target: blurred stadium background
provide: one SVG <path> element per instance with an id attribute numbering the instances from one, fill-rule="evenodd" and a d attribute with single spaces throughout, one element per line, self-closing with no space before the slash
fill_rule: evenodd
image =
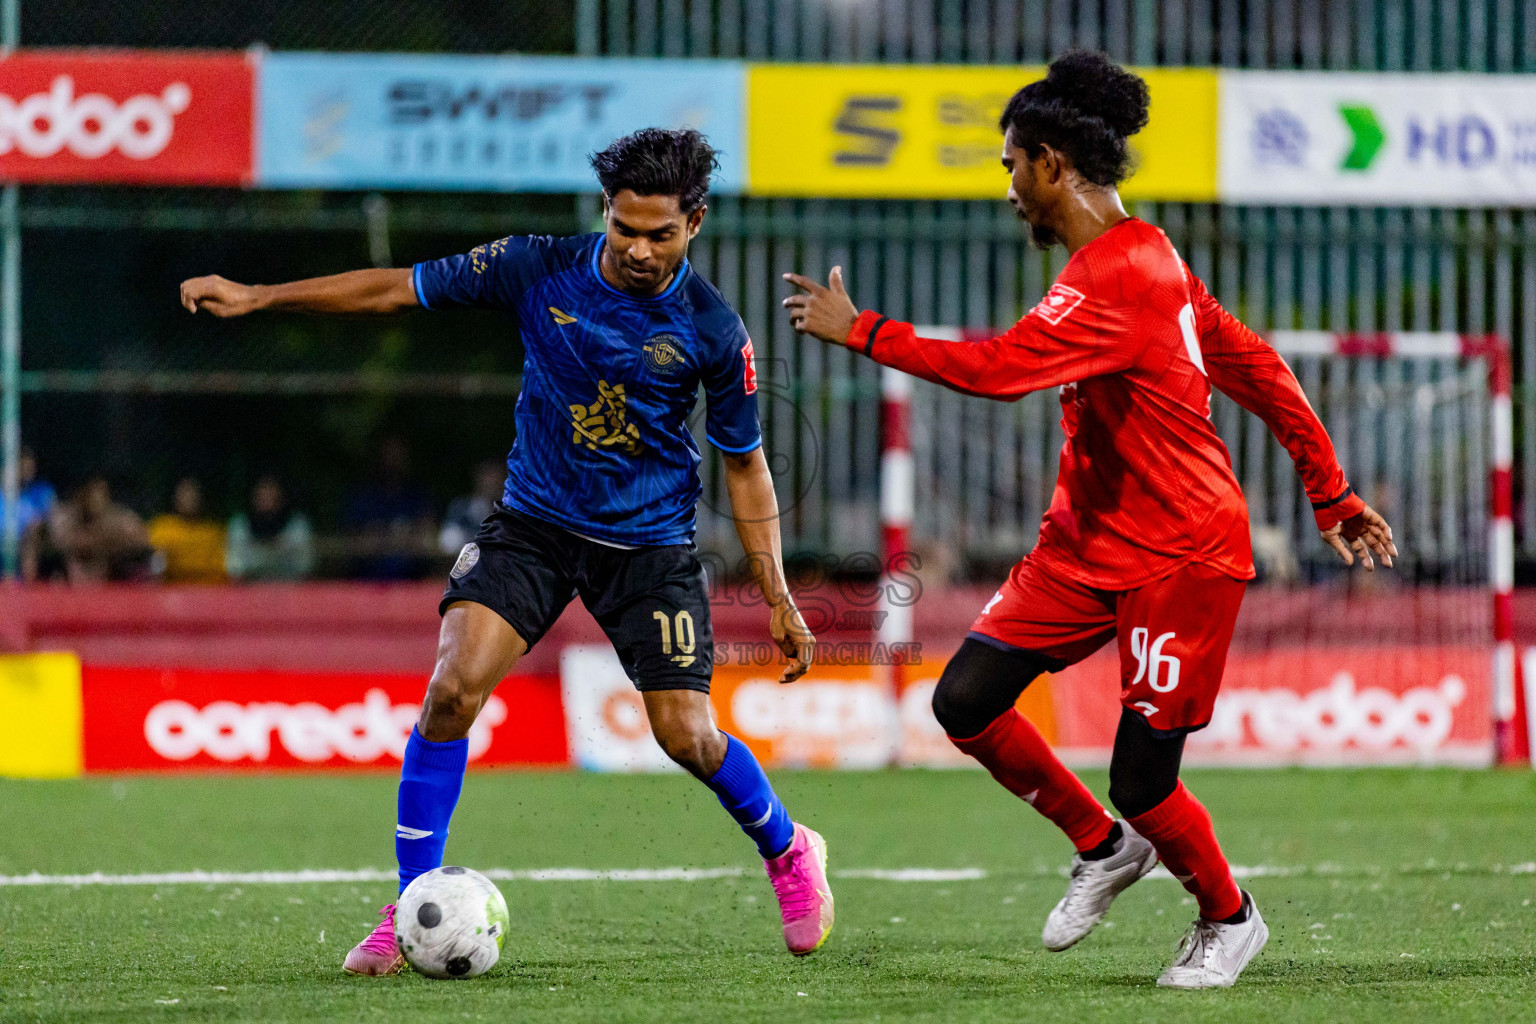
<path id="1" fill-rule="evenodd" d="M 1256 419 L 1219 397 L 1213 413 L 1250 500 L 1262 580 L 1249 594 L 1218 720 L 1191 751 L 1212 762 L 1488 762 L 1529 757 L 1518 652 L 1536 639 L 1536 606 L 1506 584 L 1529 581 L 1536 540 L 1530 405 L 1536 374 L 1536 3 L 1531 0 L 1046 0 L 581 0 L 523 5 L 410 0 L 103 1 L 91 7 L 10 0 L 0 10 L 11 52 L 0 64 L 4 246 L 2 322 L 7 484 L 27 487 L 24 445 L 64 511 L 91 493 L 150 534 L 111 560 L 72 552 L 57 518 L 13 497 L 5 565 L 27 579 L 4 589 L 1 775 L 176 767 L 389 766 L 431 665 L 438 583 L 463 537 L 446 528 L 474 490 L 477 465 L 505 456 L 522 352 L 496 317 L 426 313 L 383 323 L 267 316 L 231 323 L 189 317 L 175 304 L 178 281 L 205 272 L 258 283 L 433 258 L 506 234 L 592 231 L 600 209 L 581 159 L 616 133 L 653 121 L 706 126 L 727 158 L 693 261 L 735 302 L 757 344 L 764 422 L 797 575 L 822 635 L 851 651 L 792 690 L 775 691 L 746 647 L 721 674 L 720 714 L 777 765 L 947 764 L 955 759 L 926 710 L 926 689 L 1005 569 L 1033 543 L 1061 444 L 1054 394 L 994 405 L 917 385 L 909 398 L 913 513 L 897 601 L 872 597 L 889 550 L 882 518 L 881 380 L 874 365 L 795 337 L 778 313 L 782 271 L 845 267 L 857 303 L 957 332 L 1007 326 L 1038 300 L 1065 257 L 1033 251 L 1002 198 L 994 124 L 1002 100 L 1067 46 L 1093 47 L 1149 72 L 1154 110 L 1127 193 L 1132 212 L 1161 226 L 1226 307 L 1282 344 L 1333 436 L 1351 481 L 1399 527 L 1400 567 L 1370 580 L 1331 564 L 1285 454 Z M 503 688 L 482 728 L 481 763 L 656 767 L 638 704 L 584 613 L 573 610 Z M 179 109 L 163 150 L 144 158 L 91 148 L 107 129 L 92 121 L 73 150 L 17 109 L 64 78 L 73 112 L 96 90 L 121 107 L 142 94 Z M 1114 667 L 1101 657 L 1025 694 L 1026 709 L 1075 757 L 1102 759 L 1113 727 Z M 302 551 L 259 585 L 221 553 L 262 478 L 274 477 L 308 527 Z M 739 552 L 708 455 L 699 543 L 717 562 L 720 640 L 759 641 L 763 616 L 732 587 Z M 895 669 L 857 645 L 915 639 L 921 661 Z M 198 481 L 202 506 L 170 520 L 179 481 Z M 1500 489 L 1514 486 L 1512 533 L 1489 519 Z M 1499 416 L 1513 365 L 1513 426 Z"/>

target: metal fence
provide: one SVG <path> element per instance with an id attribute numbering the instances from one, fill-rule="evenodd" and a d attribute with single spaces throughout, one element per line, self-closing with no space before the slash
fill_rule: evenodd
<path id="1" fill-rule="evenodd" d="M 1092 46 L 1130 63 L 1288 69 L 1516 72 L 1536 70 L 1536 0 L 1052 0 L 1022 4 L 1005 0 L 713 0 L 581 0 L 575 37 L 579 53 L 856 62 L 1043 63 L 1068 46 Z M 843 263 L 859 304 L 911 321 L 977 327 L 1011 324 L 1043 293 L 1065 256 L 1031 251 L 1002 202 L 785 201 L 722 200 L 698 261 L 736 303 L 780 380 L 764 410 L 771 446 L 785 454 L 781 491 L 790 496 L 789 542 L 804 549 L 873 549 L 876 542 L 877 380 L 872 367 L 793 335 L 776 312 L 782 269 L 819 273 Z M 1536 335 L 1526 311 L 1536 312 L 1536 211 L 1403 208 L 1250 208 L 1145 202 L 1132 211 L 1162 227 L 1220 300 L 1253 327 L 1346 331 L 1435 330 L 1500 334 L 1512 338 L 1521 372 L 1518 430 L 1530 435 L 1529 397 L 1536 394 Z M 1485 579 L 1486 388 L 1478 372 L 1445 364 L 1308 360 L 1295 367 L 1330 428 L 1347 471 L 1363 491 L 1412 521 L 1417 539 L 1410 569 L 1422 577 Z M 1032 544 L 1051 486 L 1059 437 L 1053 396 L 1032 396 L 1015 406 L 993 406 L 919 385 L 914 412 L 919 501 L 914 533 L 973 566 L 988 565 Z M 1249 496 L 1259 535 L 1302 555 L 1316 549 L 1304 503 L 1288 461 L 1257 421 L 1218 397 L 1214 414 Z M 1536 555 L 1536 503 L 1522 502 L 1518 524 L 1522 552 Z M 704 522 L 705 541 L 729 545 L 727 521 Z M 1522 444 L 1523 479 L 1536 480 L 1536 445 Z"/>
<path id="2" fill-rule="evenodd" d="M 793 268 L 818 276 L 841 263 L 856 303 L 911 322 L 986 328 L 1010 324 L 1038 299 L 1065 262 L 1063 250 L 1041 253 L 1024 244 L 1019 224 L 1005 204 L 720 200 L 694 260 L 742 311 L 765 359 L 763 413 L 771 451 L 782 456 L 780 490 L 791 510 L 785 531 L 798 548 L 848 550 L 876 549 L 878 369 L 865 359 L 792 334 L 775 301 L 786 292 L 778 274 Z M 1512 334 L 1526 295 L 1536 301 L 1536 259 L 1524 258 L 1527 213 L 1493 212 L 1274 209 L 1143 203 L 1134 212 L 1161 226 L 1218 298 L 1254 328 L 1347 331 L 1436 330 Z M 1346 469 L 1361 492 L 1412 521 L 1416 543 L 1410 569 L 1419 575 L 1467 580 L 1486 576 L 1486 383 L 1481 371 L 1455 362 L 1296 359 L 1297 374 L 1328 425 Z M 914 532 L 974 568 L 991 568 L 1031 545 L 1050 493 L 1060 438 L 1055 394 L 1036 394 L 1015 405 L 983 402 L 920 383 L 913 407 L 919 502 Z M 1256 522 L 1271 527 L 1302 560 L 1318 551 L 1305 501 L 1290 465 L 1261 422 L 1218 397 L 1212 413 L 1247 490 Z M 729 521 L 715 516 L 702 523 L 705 543 L 728 545 Z"/>
<path id="3" fill-rule="evenodd" d="M 1536 69 L 1536 4 L 1525 0 L 1024 0 L 578 0 L 575 38 L 579 53 L 744 58 L 765 60 L 947 63 L 1043 63 L 1071 45 L 1103 49 L 1116 59 L 1144 65 L 1219 65 L 1229 67 L 1431 71 L 1515 71 Z"/>
<path id="4" fill-rule="evenodd" d="M 1068 45 L 1094 46 L 1131 63 L 1268 68 L 1509 72 L 1536 70 L 1536 0 L 587 0 L 494 11 L 484 5 L 413 0 L 352 0 L 320 8 L 297 0 L 273 0 L 241 6 L 110 0 L 91 18 L 68 15 L 71 5 L 22 5 L 22 42 L 29 45 L 271 46 L 283 48 L 565 52 L 804 61 L 1043 63 Z M 1065 258 L 1032 250 L 1003 202 L 819 201 L 717 197 L 693 260 L 742 312 L 763 360 L 763 414 L 785 504 L 787 545 L 800 550 L 873 550 L 877 537 L 877 377 L 869 363 L 793 335 L 778 310 L 784 269 L 820 275 L 841 262 L 857 302 L 907 320 L 979 327 L 1011 324 L 1042 292 Z M 1536 210 L 1246 208 L 1144 202 L 1134 212 L 1162 226 L 1219 300 L 1257 329 L 1446 330 L 1512 337 L 1520 376 L 1519 432 L 1530 437 L 1529 397 L 1536 394 Z M 1317 359 L 1297 366 L 1356 483 L 1413 522 L 1424 575 L 1483 578 L 1481 377 L 1454 366 L 1331 363 Z M 356 197 L 223 194 L 208 200 L 153 190 L 126 204 L 89 190 L 22 190 L 20 220 L 30 235 L 98 228 L 116 215 L 124 232 L 276 231 L 286 238 L 356 232 L 359 254 L 386 250 L 425 256 L 424 230 L 457 242 L 475 232 L 573 229 L 591 222 L 595 197 L 543 197 L 537 203 L 472 196 L 391 197 L 382 221 Z M 1002 406 L 920 388 L 915 428 L 919 462 L 918 535 L 980 567 L 1030 544 L 1053 477 L 1057 445 L 1053 395 Z M 1305 552 L 1312 544 L 1298 490 L 1257 421 L 1220 402 L 1215 415 L 1259 517 Z M 47 421 L 69 383 L 28 376 L 30 421 Z M 701 543 L 730 549 L 730 521 L 710 514 L 701 518 Z M 1536 501 L 1520 506 L 1521 550 L 1536 556 Z M 1520 454 L 1524 480 L 1536 480 L 1536 445 L 1525 443 Z M 723 501 L 714 467 L 707 464 L 707 499 Z"/>

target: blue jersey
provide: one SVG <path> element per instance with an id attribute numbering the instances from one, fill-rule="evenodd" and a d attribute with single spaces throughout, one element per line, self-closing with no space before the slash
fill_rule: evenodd
<path id="1" fill-rule="evenodd" d="M 761 445 L 752 346 L 740 319 L 717 290 L 684 262 L 665 291 L 649 298 L 616 290 L 602 278 L 598 264 L 605 236 L 598 234 L 565 238 L 516 236 L 483 245 L 466 254 L 417 264 L 412 273 L 418 301 L 428 309 L 461 306 L 499 309 L 511 314 L 525 351 L 523 384 L 515 409 L 516 437 L 509 457 L 504 502 L 511 508 L 598 540 L 625 545 L 662 545 L 692 542 L 701 487 L 697 469 L 701 456 L 686 422 L 703 384 L 707 401 L 706 437 L 727 452 L 748 452 Z"/>

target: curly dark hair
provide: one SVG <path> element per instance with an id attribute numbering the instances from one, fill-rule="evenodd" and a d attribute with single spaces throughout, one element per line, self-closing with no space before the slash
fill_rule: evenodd
<path id="1" fill-rule="evenodd" d="M 689 216 L 703 205 L 708 192 L 711 175 L 718 166 L 717 153 L 701 133 L 693 129 L 645 128 L 616 140 L 605 149 L 588 157 L 604 192 L 610 199 L 621 190 L 628 189 L 639 195 L 676 195 L 681 212 Z"/>
<path id="2" fill-rule="evenodd" d="M 1085 50 L 1070 50 L 1051 63 L 1046 77 L 1021 88 L 1009 101 L 1000 119 L 1000 127 L 1032 159 L 1037 158 L 1045 144 L 1066 154 L 1079 173 L 1089 181 L 1102 186 L 1114 186 L 1130 174 L 1132 164 L 1126 139 L 1143 128 L 1148 122 L 1149 94 L 1145 80 L 1112 62 L 1104 53 Z"/>

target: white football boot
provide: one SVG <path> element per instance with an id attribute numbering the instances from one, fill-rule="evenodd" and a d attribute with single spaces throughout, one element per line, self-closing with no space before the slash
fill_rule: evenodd
<path id="1" fill-rule="evenodd" d="M 1154 868 L 1159 857 L 1151 843 L 1122 819 L 1119 823 L 1122 835 L 1112 854 L 1104 859 L 1086 861 L 1076 854 L 1072 860 L 1071 879 L 1066 893 L 1049 915 L 1042 934 L 1043 945 L 1050 951 L 1065 950 L 1084 938 L 1104 917 L 1115 897 Z"/>
<path id="2" fill-rule="evenodd" d="M 1231 987 L 1245 967 L 1265 947 L 1269 932 L 1249 893 L 1245 891 L 1241 894 L 1249 913 L 1247 920 L 1237 924 L 1228 924 L 1197 918 L 1183 938 L 1175 962 L 1157 979 L 1158 986 L 1185 989 L 1222 988 Z"/>

